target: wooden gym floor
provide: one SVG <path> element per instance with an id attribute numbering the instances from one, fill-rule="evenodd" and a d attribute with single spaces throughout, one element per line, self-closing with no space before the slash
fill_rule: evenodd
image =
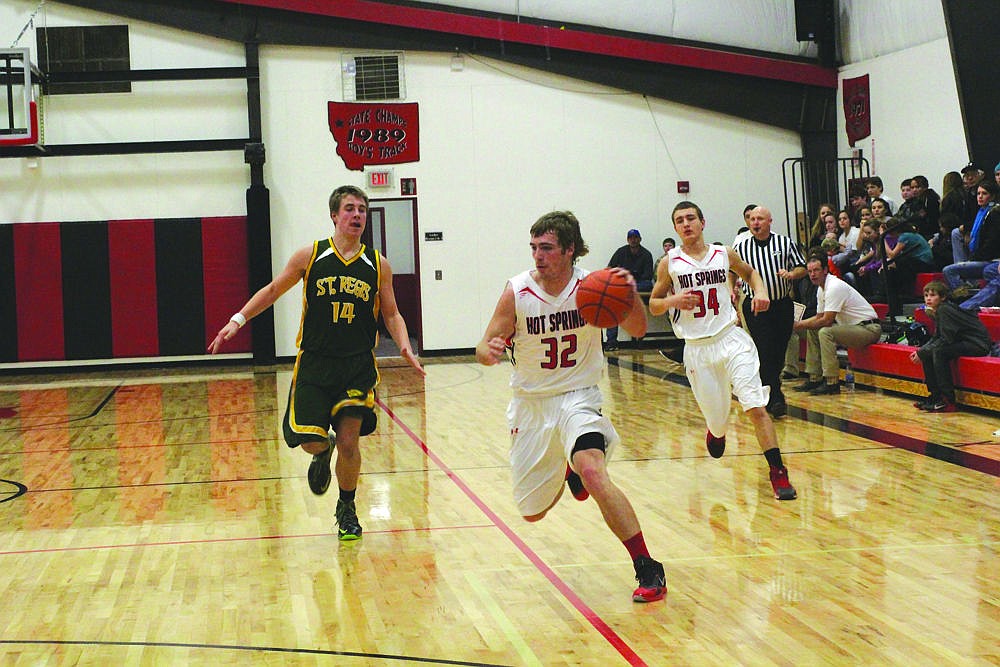
<path id="1" fill-rule="evenodd" d="M 0 398 L 0 665 L 559 665 L 1000 665 L 1000 446 L 993 436 L 1000 418 L 989 413 L 920 414 L 907 398 L 868 391 L 808 399 L 789 390 L 790 414 L 776 425 L 798 501 L 775 502 L 751 427 L 735 405 L 726 456 L 714 461 L 704 450 L 704 424 L 678 366 L 647 350 L 611 355 L 604 387 L 607 411 L 624 439 L 610 470 L 635 507 L 651 551 L 665 566 L 669 590 L 666 600 L 645 605 L 632 603 L 633 573 L 625 550 L 604 525 L 594 501 L 579 503 L 569 495 L 539 524 L 522 522 L 510 497 L 505 420 L 510 367 L 483 368 L 466 359 L 430 360 L 423 382 L 406 368 L 383 368 L 377 433 L 363 442 L 364 462 L 357 503 L 365 537 L 356 543 L 338 543 L 332 519 L 337 492 L 315 498 L 305 482 L 308 457 L 283 445 L 279 431 L 291 367 L 187 369 L 5 377 Z"/>

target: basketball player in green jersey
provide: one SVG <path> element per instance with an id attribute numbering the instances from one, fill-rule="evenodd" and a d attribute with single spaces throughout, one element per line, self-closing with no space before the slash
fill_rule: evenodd
<path id="1" fill-rule="evenodd" d="M 367 222 L 368 196 L 355 186 L 341 186 L 333 192 L 328 203 L 335 230 L 332 238 L 320 240 L 295 252 L 279 275 L 253 295 L 217 335 L 208 349 L 214 355 L 247 321 L 267 308 L 302 279 L 303 283 L 303 310 L 297 343 L 298 351 L 282 429 L 289 448 L 299 446 L 313 457 L 308 473 L 309 488 L 317 495 L 325 494 L 331 481 L 330 463 L 335 444 L 337 451 L 335 470 L 340 492 L 336 512 L 340 540 L 357 540 L 363 532 L 356 514 L 355 495 L 361 468 L 359 437 L 375 431 L 374 390 L 379 378 L 373 351 L 377 343 L 377 318 L 380 313 L 403 358 L 419 373 L 425 374 L 409 343 L 408 329 L 398 310 L 392 286 L 391 266 L 383 256 L 360 241 Z M 336 437 L 327 437 L 331 425 Z"/>

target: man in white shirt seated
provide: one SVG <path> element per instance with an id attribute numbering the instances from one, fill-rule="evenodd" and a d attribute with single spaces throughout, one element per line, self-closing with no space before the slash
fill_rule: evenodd
<path id="1" fill-rule="evenodd" d="M 837 355 L 837 344 L 850 348 L 862 348 L 878 341 L 881 335 L 881 327 L 877 314 L 871 304 L 849 284 L 828 272 L 827 257 L 812 256 L 808 259 L 806 269 L 811 282 L 818 287 L 816 316 L 793 323 L 795 332 L 806 331 L 807 337 L 806 370 L 810 380 L 796 388 L 797 391 L 809 391 L 812 395 L 839 394 L 839 363 Z"/>

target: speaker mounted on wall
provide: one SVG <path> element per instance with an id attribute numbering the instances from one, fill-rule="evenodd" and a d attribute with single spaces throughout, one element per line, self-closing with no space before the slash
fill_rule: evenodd
<path id="1" fill-rule="evenodd" d="M 834 35 L 834 0 L 795 0 L 795 14 L 796 36 L 797 41 L 826 42 L 832 42 Z"/>

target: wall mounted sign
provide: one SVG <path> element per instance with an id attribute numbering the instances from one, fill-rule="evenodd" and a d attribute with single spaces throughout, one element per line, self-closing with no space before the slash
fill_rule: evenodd
<path id="1" fill-rule="evenodd" d="M 393 170 L 390 168 L 385 168 L 381 169 L 373 169 L 367 172 L 367 179 L 368 187 L 373 188 L 385 188 L 393 186 Z"/>
<path id="2" fill-rule="evenodd" d="M 843 80 L 843 103 L 847 136 L 849 145 L 853 147 L 856 141 L 871 136 L 871 116 L 869 86 L 869 75 Z"/>
<path id="3" fill-rule="evenodd" d="M 337 146 L 336 152 L 342 159 L 348 169 L 360 171 L 367 165 L 399 164 L 419 161 L 419 120 L 418 103 L 348 103 L 328 102 L 329 127 Z"/>

